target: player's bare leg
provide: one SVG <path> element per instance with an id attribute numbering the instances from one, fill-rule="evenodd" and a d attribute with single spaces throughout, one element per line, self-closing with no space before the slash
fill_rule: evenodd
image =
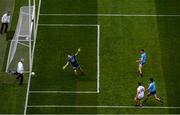
<path id="1" fill-rule="evenodd" d="M 76 69 L 75 68 L 74 73 L 77 77 L 78 73 Z"/>
<path id="2" fill-rule="evenodd" d="M 141 100 L 136 97 L 135 96 L 135 100 L 134 98 L 136 105 L 137 106 L 142 106 L 141 101 Z"/>
<path id="3" fill-rule="evenodd" d="M 137 98 L 136 97 L 134 98 L 135 104 L 137 107 Z"/>
<path id="4" fill-rule="evenodd" d="M 156 96 L 154 96 L 156 100 L 162 103 L 164 102 L 159 98 Z"/>
<path id="5" fill-rule="evenodd" d="M 142 71 L 142 65 L 140 63 L 138 70 L 139 73 L 141 77 L 143 76 Z"/>
<path id="6" fill-rule="evenodd" d="M 137 102 L 137 97 L 134 97 L 134 99 L 136 106 L 138 105 Z"/>
<path id="7" fill-rule="evenodd" d="M 139 100 L 139 106 L 142 107 L 142 100 Z"/>
<path id="8" fill-rule="evenodd" d="M 137 76 L 139 76 L 140 75 L 139 68 L 137 70 Z"/>
<path id="9" fill-rule="evenodd" d="M 81 67 L 79 68 L 82 75 L 85 75 L 84 71 Z"/>

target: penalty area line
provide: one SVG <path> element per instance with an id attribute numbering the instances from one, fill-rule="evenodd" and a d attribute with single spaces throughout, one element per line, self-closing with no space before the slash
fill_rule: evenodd
<path id="1" fill-rule="evenodd" d="M 180 109 L 180 107 L 168 106 L 145 106 L 141 107 L 131 106 L 78 106 L 80 105 L 73 106 L 59 105 L 28 105 L 28 108 L 115 108 L 119 109 L 117 108 L 122 109 L 120 108 L 124 109 L 122 108 L 127 109 L 134 109 L 138 108 L 147 109 Z"/>
<path id="2" fill-rule="evenodd" d="M 74 94 L 78 93 L 76 94 L 81 93 L 83 94 L 84 93 L 88 94 L 93 93 L 100 93 L 96 91 L 30 91 L 28 92 L 34 94 L 32 93 L 36 94 L 47 93 L 62 93 L 67 94 L 65 93 L 69 94 L 67 93 L 71 94 L 75 93 Z"/>
<path id="3" fill-rule="evenodd" d="M 98 25 L 97 28 L 97 82 L 96 80 L 97 84 L 97 91 L 99 94 L 100 90 L 100 25 Z"/>
<path id="4" fill-rule="evenodd" d="M 38 26 L 47 27 L 55 27 L 62 26 L 63 28 L 63 26 L 67 27 L 65 26 L 70 27 L 75 27 L 73 26 L 78 27 L 96 27 L 97 29 L 97 39 L 96 37 L 97 41 L 97 76 L 96 76 L 97 78 L 96 83 L 97 81 L 96 86 L 97 84 L 96 91 L 31 91 L 28 93 L 99 93 L 100 91 L 100 77 L 99 79 L 100 75 L 100 65 L 99 67 L 100 63 L 100 58 L 99 54 L 100 50 L 99 52 L 100 48 L 100 25 L 98 24 L 49 24 L 51 23 L 44 24 L 40 24 L 39 22 Z"/>
<path id="5" fill-rule="evenodd" d="M 38 26 L 80 26 L 84 27 L 91 26 L 97 27 L 99 25 L 95 24 L 38 24 Z"/>

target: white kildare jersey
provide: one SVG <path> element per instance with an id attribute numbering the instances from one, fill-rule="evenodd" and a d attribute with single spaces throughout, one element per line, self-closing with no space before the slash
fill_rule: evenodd
<path id="1" fill-rule="evenodd" d="M 139 99 L 142 99 L 144 96 L 145 88 L 143 86 L 139 86 L 137 89 L 137 95 Z"/>

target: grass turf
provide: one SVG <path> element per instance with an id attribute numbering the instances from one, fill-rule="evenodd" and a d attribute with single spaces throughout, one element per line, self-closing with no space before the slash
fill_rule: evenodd
<path id="1" fill-rule="evenodd" d="M 96 69 L 96 59 L 97 59 L 96 55 L 97 27 L 62 27 L 64 26 L 56 27 L 47 27 L 41 26 L 43 27 L 39 27 L 38 37 L 41 38 L 37 40 L 36 51 L 35 57 L 39 57 L 35 59 L 35 63 L 33 71 L 37 74 L 36 75 L 33 79 L 33 81 L 31 85 L 31 90 L 59 90 L 72 91 L 77 89 L 76 82 L 80 83 L 80 82 L 84 83 L 85 86 L 80 88 L 79 90 L 86 91 L 95 91 L 96 89 L 96 78 L 97 74 Z M 78 60 L 87 75 L 85 76 L 87 77 L 80 77 L 80 79 L 76 79 L 72 72 L 71 68 L 67 68 L 64 72 L 61 68 L 66 64 L 67 60 L 67 55 L 70 54 L 72 55 L 76 53 L 76 52 L 79 47 L 83 50 L 79 53 Z M 53 45 L 55 41 L 59 45 Z M 79 42 L 83 43 L 80 46 Z M 88 62 L 86 61 L 89 60 Z M 40 77 L 43 76 L 45 77 Z"/>
<path id="2" fill-rule="evenodd" d="M 95 17 L 67 17 L 51 16 L 53 17 L 40 16 L 40 23 L 65 23 L 88 24 L 101 24 L 100 51 L 100 94 L 30 94 L 29 99 L 29 105 L 134 105 L 133 98 L 135 94 L 137 81 L 142 81 L 143 85 L 146 86 L 150 77 L 154 78 L 156 83 L 158 95 L 164 100 L 164 106 L 180 106 L 179 95 L 180 89 L 178 76 L 179 76 L 179 53 L 180 19 L 179 17 Z M 95 27 L 39 27 L 36 47 L 34 68 L 32 69 L 37 73 L 32 79 L 30 90 L 77 90 L 94 90 L 96 86 L 96 39 L 97 33 Z M 111 14 L 115 13 L 132 14 L 178 14 L 180 10 L 179 7 L 180 2 L 176 0 L 160 0 L 156 1 L 152 0 L 137 0 L 133 1 L 121 0 L 120 1 L 114 0 L 77 0 L 76 2 L 69 0 L 43 0 L 42 3 L 41 13 L 97 13 L 107 13 Z M 25 87 L 17 87 L 16 81 L 12 78 L 3 73 L 1 76 L 1 87 L 0 104 L 4 106 L 0 110 L 1 113 L 23 113 Z M 179 113 L 179 109 L 142 109 L 96 108 L 28 108 L 28 113 L 52 113 L 56 114 L 61 113 L 118 113 L 134 113 L 138 114 L 143 113 Z M 78 47 L 82 47 L 82 51 L 79 56 L 78 60 L 87 73 L 88 73 L 86 77 L 81 76 L 75 79 L 70 68 L 66 71 L 62 71 L 61 68 L 65 61 L 66 55 L 70 52 L 75 52 Z M 144 78 L 137 78 L 136 73 L 137 65 L 135 61 L 139 56 L 138 49 L 145 48 L 148 57 L 148 61 L 144 69 Z M 14 31 L 20 5 L 25 4 L 25 0 L 16 2 L 12 30 Z M 149 106 L 159 106 L 160 104 L 155 102 L 152 98 L 144 105 Z M 2 43 L 1 46 L 6 44 Z"/>
<path id="3" fill-rule="evenodd" d="M 0 69 L 1 67 L 0 74 L 0 103 L 1 107 L 0 110 L 0 114 L 22 114 L 24 109 L 24 103 L 26 91 L 26 85 L 24 85 L 20 87 L 14 76 L 9 75 L 4 72 L 5 70 L 6 60 L 8 52 L 9 42 L 8 40 L 12 39 L 12 36 L 15 30 L 15 29 L 17 22 L 18 17 L 19 9 L 21 6 L 26 4 L 26 1 L 24 0 L 20 0 L 22 1 L 15 2 L 15 0 L 0 0 L 0 12 L 1 16 L 5 11 L 10 11 L 12 20 L 11 21 L 11 26 L 8 33 L 6 34 L 0 35 Z M 25 77 L 25 81 L 26 83 L 26 79 Z"/>
<path id="4" fill-rule="evenodd" d="M 178 62 L 178 50 L 170 50 L 175 48 L 179 49 L 178 44 L 179 28 L 178 30 L 179 18 L 177 17 L 89 17 L 76 16 L 72 17 L 54 16 L 49 17 L 45 16 L 40 16 L 40 24 L 46 24 L 50 23 L 55 24 L 59 23 L 92 24 L 101 24 L 100 51 L 100 94 L 30 94 L 29 105 L 108 105 L 134 105 L 133 98 L 135 94 L 137 81 L 141 81 L 145 87 L 147 86 L 149 77 L 153 77 L 156 83 L 158 94 L 164 101 L 164 106 L 179 106 L 178 95 L 174 92 L 179 92 L 178 87 L 180 86 L 172 84 L 174 83 L 178 84 L 177 78 L 179 65 Z M 84 84 L 90 80 L 89 74 L 83 84 L 79 83 L 81 78 L 77 79 L 73 78 L 72 71 L 68 70 L 65 74 L 61 69 L 67 54 L 66 51 L 74 52 L 80 46 L 87 47 L 86 43 L 95 43 L 89 38 L 93 38 L 97 34 L 92 34 L 89 29 L 87 33 L 84 28 L 73 28 L 73 31 L 69 32 L 71 27 L 60 29 L 57 27 L 40 27 L 38 33 L 36 50 L 35 55 L 34 71 L 38 72 L 36 76 L 32 79 L 31 90 L 60 90 L 63 88 L 73 88 L 73 90 L 79 90 L 79 87 L 84 88 L 91 88 L 94 84 Z M 61 1 L 47 0 L 42 2 L 41 13 L 67 13 L 82 14 L 90 13 L 94 14 L 99 13 L 103 13 L 144 14 L 178 14 L 179 8 L 178 6 L 179 2 L 171 2 L 170 0 L 155 2 L 151 0 L 144 1 L 138 0 L 132 2 L 112 0 L 95 1 L 79 0 L 76 2 L 60 0 Z M 136 109 L 90 108 L 28 108 L 28 113 L 137 113 L 178 113 L 178 110 L 174 109 Z M 139 51 L 142 47 L 146 50 L 148 57 L 148 61 L 144 69 L 144 78 L 137 78 L 136 73 L 137 65 L 135 61 L 139 56 Z M 88 65 L 94 64 L 93 58 L 88 59 L 80 56 L 79 59 L 82 60 L 83 67 L 90 72 L 92 68 Z M 91 50 L 91 53 L 88 48 L 81 49 L 88 53 L 83 54 L 83 52 L 79 55 L 86 55 L 85 57 L 96 54 L 96 50 Z M 145 105 L 148 106 L 159 106 L 161 105 L 151 98 Z M 84 39 L 84 34 L 87 36 L 85 42 Z M 55 7 L 55 3 L 59 5 L 59 7 Z M 167 7 L 168 2 L 172 3 Z M 169 86 L 173 90 L 169 91 Z M 173 54 L 177 56 L 172 58 Z M 171 56 L 172 60 L 168 60 Z M 73 44 L 77 45 L 75 48 Z M 173 42 L 171 41 L 173 36 Z"/>

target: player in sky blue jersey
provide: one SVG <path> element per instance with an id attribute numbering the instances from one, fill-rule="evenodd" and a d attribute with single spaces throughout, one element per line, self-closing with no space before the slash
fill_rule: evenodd
<path id="1" fill-rule="evenodd" d="M 142 69 L 143 67 L 146 63 L 146 54 L 144 50 L 145 49 L 141 49 L 140 51 L 141 55 L 139 59 L 135 61 L 139 63 L 138 72 L 138 74 L 142 77 L 143 76 Z"/>
<path id="2" fill-rule="evenodd" d="M 144 102 L 146 102 L 150 96 L 154 96 L 155 99 L 160 102 L 163 103 L 163 102 L 158 96 L 157 98 L 156 90 L 155 83 L 153 79 L 154 78 L 150 78 L 150 82 L 149 86 L 146 91 L 148 91 L 148 93 L 147 97 Z"/>
<path id="3" fill-rule="evenodd" d="M 83 69 L 81 68 L 77 60 L 77 56 L 81 50 L 80 51 L 80 47 L 75 55 L 68 55 L 68 60 L 65 66 L 63 66 L 63 70 L 65 70 L 66 67 L 70 64 L 74 71 L 75 75 L 78 75 L 78 70 L 80 70 L 81 74 L 84 75 Z"/>

